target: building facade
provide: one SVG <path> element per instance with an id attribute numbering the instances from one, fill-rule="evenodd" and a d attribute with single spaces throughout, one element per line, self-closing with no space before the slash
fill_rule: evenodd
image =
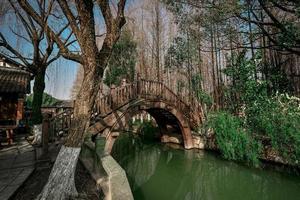
<path id="1" fill-rule="evenodd" d="M 31 78 L 31 74 L 22 69 L 20 64 L 9 58 L 1 54 L 0 55 L 0 129 L 12 129 L 17 127 L 21 122 L 24 117 L 24 105 L 26 94 L 30 92 L 30 82 Z"/>

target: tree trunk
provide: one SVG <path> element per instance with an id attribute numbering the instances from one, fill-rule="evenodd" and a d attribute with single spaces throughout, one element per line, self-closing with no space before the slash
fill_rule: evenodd
<path id="1" fill-rule="evenodd" d="M 215 69 L 215 65 L 214 48 L 214 30 L 212 25 L 210 32 L 210 36 L 211 42 L 210 40 L 211 46 L 211 55 L 212 71 L 212 77 L 213 93 L 213 106 L 215 110 L 217 107 L 217 91 L 216 80 Z"/>
<path id="2" fill-rule="evenodd" d="M 160 28 L 160 9 L 159 1 L 157 0 L 155 2 L 155 41 L 154 39 L 155 43 L 155 62 L 157 73 L 157 77 L 158 81 L 161 81 L 160 63 L 160 31 L 161 31 Z"/>
<path id="3" fill-rule="evenodd" d="M 53 167 L 47 183 L 44 187 L 42 193 L 36 198 L 42 200 L 62 200 L 66 199 L 70 196 L 77 196 L 78 194 L 75 185 L 74 179 L 76 167 L 80 152 L 81 148 L 77 148 L 62 146 L 55 163 Z"/>
<path id="4" fill-rule="evenodd" d="M 33 91 L 33 95 L 32 110 L 32 120 L 34 125 L 43 123 L 42 122 L 42 117 L 41 108 L 43 99 L 43 95 L 45 87 L 45 68 L 41 69 L 39 69 L 36 75 L 35 76 Z M 40 68 L 42 67 L 38 67 Z"/>
<path id="5" fill-rule="evenodd" d="M 84 79 L 76 100 L 74 110 L 74 118 L 71 124 L 68 137 L 65 144 L 61 149 L 50 174 L 48 182 L 39 196 L 38 199 L 60 200 L 65 199 L 70 195 L 77 194 L 74 178 L 74 174 L 85 132 L 89 126 L 92 111 L 94 103 L 102 82 L 103 72 L 111 55 L 113 47 L 120 37 L 122 27 L 125 25 L 126 21 L 124 14 L 126 0 L 120 0 L 118 4 L 118 11 L 112 12 L 110 6 L 110 1 L 77 0 L 70 6 L 67 1 L 58 1 L 58 5 L 64 16 L 67 20 L 80 48 L 80 54 L 71 52 L 66 43 L 64 38 L 59 32 L 57 35 L 47 22 L 44 22 L 44 16 L 38 12 L 25 1 L 18 0 L 18 4 L 23 8 L 26 13 L 34 19 L 40 26 L 45 28 L 45 33 L 47 33 L 47 39 L 54 41 L 59 49 L 59 53 L 66 58 L 78 62 L 84 66 Z M 95 18 L 98 17 L 95 13 L 95 7 L 99 8 L 106 26 L 106 34 L 101 48 L 97 48 L 95 29 Z M 52 49 L 47 49 L 47 52 Z"/>
<path id="6" fill-rule="evenodd" d="M 101 59 L 94 59 L 93 57 L 89 57 L 84 68 L 85 70 L 83 82 L 74 106 L 74 118 L 72 121 L 71 128 L 65 144 L 61 149 L 49 177 L 48 182 L 39 196 L 38 199 L 48 200 L 62 200 L 67 198 L 70 196 L 77 196 L 77 191 L 75 187 L 75 182 L 74 175 L 83 140 L 87 129 L 90 123 L 90 117 L 92 113 L 92 109 L 102 81 L 103 69 L 106 65 L 109 57 L 106 56 Z M 101 60 L 101 63 L 98 61 Z"/>
<path id="7" fill-rule="evenodd" d="M 74 105 L 74 118 L 71 126 L 72 128 L 69 134 L 65 145 L 72 147 L 80 147 L 84 138 L 84 134 L 89 126 L 89 120 L 92 113 L 92 110 L 96 97 L 101 86 L 102 80 L 103 70 L 98 67 L 90 67 L 92 69 L 85 73 L 83 82 Z"/>

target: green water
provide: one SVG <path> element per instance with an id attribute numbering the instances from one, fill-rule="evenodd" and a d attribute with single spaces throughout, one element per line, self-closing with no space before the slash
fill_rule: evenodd
<path id="1" fill-rule="evenodd" d="M 197 150 L 189 150 L 175 149 L 163 144 L 153 143 L 144 143 L 138 138 L 133 138 L 125 135 L 118 139 L 115 143 L 112 154 L 126 172 L 133 192 L 134 198 L 137 200 L 147 199 L 148 200 L 228 200 L 296 200 L 300 199 L 300 177 L 277 172 L 270 170 L 253 169 L 233 162 L 223 160 L 214 154 Z"/>

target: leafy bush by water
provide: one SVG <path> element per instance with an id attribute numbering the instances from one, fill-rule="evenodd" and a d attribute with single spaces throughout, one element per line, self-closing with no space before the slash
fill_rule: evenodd
<path id="1" fill-rule="evenodd" d="M 295 97 L 290 96 L 285 94 L 277 94 L 276 96 L 269 98 L 262 99 L 254 102 L 246 108 L 246 120 L 249 127 L 252 132 L 258 134 L 266 136 L 270 138 L 272 147 L 277 150 L 281 157 L 293 164 L 299 164 L 300 158 L 300 99 Z"/>
<path id="2" fill-rule="evenodd" d="M 261 54 L 258 52 L 254 59 L 247 58 L 245 51 L 240 54 L 232 57 L 231 65 L 227 67 L 224 73 L 232 79 L 232 84 L 228 86 L 226 94 L 227 99 L 227 109 L 233 113 L 241 115 L 240 119 L 244 122 L 242 126 L 247 134 L 253 137 L 257 135 L 264 136 L 271 139 L 271 145 L 273 149 L 277 150 L 280 156 L 291 164 L 299 164 L 300 158 L 300 99 L 283 93 L 289 91 L 289 83 L 281 70 L 276 68 L 272 67 L 273 71 L 268 70 L 268 79 L 256 79 L 255 76 L 256 70 L 261 70 L 261 73 L 264 74 L 263 68 L 259 68 L 267 63 L 261 63 Z M 222 127 L 224 131 L 228 133 L 226 129 L 231 128 L 229 125 Z"/>
<path id="3" fill-rule="evenodd" d="M 218 147 L 220 149 L 222 156 L 226 159 L 240 161 L 245 161 L 249 163 L 249 164 L 258 165 L 259 161 L 259 156 L 261 149 L 261 145 L 253 140 L 248 131 L 243 128 L 242 122 L 239 118 L 234 116 L 229 113 L 225 112 L 219 112 L 210 116 L 208 122 L 208 126 L 214 130 Z"/>
<path id="4" fill-rule="evenodd" d="M 149 141 L 157 140 L 157 138 L 160 138 L 160 134 L 159 129 L 158 127 L 154 125 L 152 121 L 147 121 L 135 120 L 134 122 L 130 120 L 131 126 L 135 126 L 138 127 L 138 132 L 142 137 L 144 140 Z"/>
<path id="5" fill-rule="evenodd" d="M 153 122 L 143 122 L 141 130 L 141 134 L 143 135 L 143 139 L 148 141 L 152 141 L 157 139 L 158 137 L 159 139 L 159 131 L 158 127 L 155 126 L 151 123 Z"/>

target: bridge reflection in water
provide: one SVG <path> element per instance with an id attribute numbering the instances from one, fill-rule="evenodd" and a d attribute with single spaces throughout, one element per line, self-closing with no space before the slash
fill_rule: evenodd
<path id="1" fill-rule="evenodd" d="M 222 160 L 214 154 L 195 150 L 177 150 L 161 144 L 148 143 L 143 143 L 140 138 L 135 138 L 125 134 L 118 138 L 111 153 L 124 169 L 127 173 L 129 181 L 136 199 L 162 200 L 166 199 L 179 200 L 186 199 L 197 200 L 199 199 L 204 200 L 208 199 L 213 200 L 233 200 L 237 199 L 248 200 L 264 200 L 299 199 L 300 195 L 300 177 L 295 177 L 270 170 L 266 170 L 254 169 L 231 162 Z"/>

